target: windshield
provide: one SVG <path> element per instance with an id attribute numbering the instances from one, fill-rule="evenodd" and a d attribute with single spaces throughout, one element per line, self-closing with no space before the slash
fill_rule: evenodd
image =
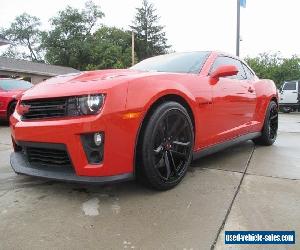
<path id="1" fill-rule="evenodd" d="M 185 53 L 175 53 L 158 56 L 154 57 L 144 60 L 137 64 L 130 69 L 145 71 L 165 72 L 184 73 L 192 73 L 196 74 L 200 72 L 210 52 L 187 52 Z"/>
<path id="2" fill-rule="evenodd" d="M 33 85 L 29 82 L 21 80 L 9 79 L 0 79 L 0 88 L 6 91 L 21 90 L 26 90 L 32 87 Z"/>

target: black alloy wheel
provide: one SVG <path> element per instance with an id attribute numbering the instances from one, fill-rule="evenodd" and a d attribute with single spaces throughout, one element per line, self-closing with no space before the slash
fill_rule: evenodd
<path id="1" fill-rule="evenodd" d="M 142 147 L 142 153 L 143 171 L 149 185 L 160 190 L 167 190 L 177 185 L 185 175 L 192 156 L 192 152 L 194 141 L 194 136 L 192 122 L 185 108 L 176 102 L 167 102 L 164 103 L 156 109 L 149 120 L 145 130 Z"/>
<path id="2" fill-rule="evenodd" d="M 276 102 L 272 101 L 271 101 L 269 105 L 267 110 L 263 128 L 261 136 L 253 140 L 256 144 L 268 146 L 272 145 L 276 140 L 277 136 L 278 128 L 278 106 Z"/>
<path id="3" fill-rule="evenodd" d="M 278 109 L 277 105 L 272 105 L 270 109 L 269 122 L 269 138 L 272 140 L 276 140 L 278 128 Z"/>

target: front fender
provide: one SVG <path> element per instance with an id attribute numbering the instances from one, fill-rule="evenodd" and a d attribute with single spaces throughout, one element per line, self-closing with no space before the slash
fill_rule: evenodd
<path id="1" fill-rule="evenodd" d="M 135 81 L 129 83 L 127 96 L 126 107 L 127 110 L 135 110 L 143 113 L 147 111 L 157 100 L 164 96 L 169 95 L 177 95 L 181 97 L 188 103 L 191 108 L 196 104 L 196 99 L 189 89 L 182 84 L 169 80 L 160 81 L 156 82 L 150 81 L 141 82 Z"/>
<path id="2" fill-rule="evenodd" d="M 10 104 L 10 103 L 14 101 L 15 100 L 11 97 L 2 97 L 0 100 L 0 115 L 1 119 L 6 119 L 7 117 L 7 111 Z"/>

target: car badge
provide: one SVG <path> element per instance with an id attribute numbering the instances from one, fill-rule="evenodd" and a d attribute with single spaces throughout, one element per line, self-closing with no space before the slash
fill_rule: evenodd
<path id="1" fill-rule="evenodd" d="M 21 104 L 19 106 L 18 104 L 17 111 L 20 115 L 23 115 L 29 112 L 30 106 L 31 105 Z"/>

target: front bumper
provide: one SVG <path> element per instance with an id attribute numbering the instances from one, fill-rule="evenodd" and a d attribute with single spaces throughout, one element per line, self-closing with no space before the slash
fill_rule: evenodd
<path id="1" fill-rule="evenodd" d="M 112 112 L 95 116 L 46 120 L 22 121 L 16 111 L 10 118 L 10 123 L 12 139 L 15 144 L 22 143 L 55 144 L 60 144 L 64 145 L 71 161 L 74 172 L 70 175 L 64 171 L 60 173 L 50 173 L 52 169 L 41 169 L 38 171 L 30 164 L 20 161 L 22 152 L 16 152 L 11 155 L 11 163 L 15 172 L 30 175 L 69 181 L 76 181 L 81 180 L 90 182 L 103 182 L 112 181 L 115 179 L 130 179 L 134 174 L 134 152 L 136 136 L 140 121 L 137 119 L 122 119 L 123 112 Z M 81 138 L 82 134 L 95 133 L 102 132 L 105 134 L 103 161 L 99 164 L 91 164 L 88 162 Z"/>
<path id="2" fill-rule="evenodd" d="M 104 184 L 109 183 L 113 183 L 132 180 L 134 179 L 134 175 L 131 173 L 127 173 L 114 176 L 98 177 L 81 176 L 77 176 L 74 171 L 64 168 L 58 169 L 55 171 L 50 167 L 36 165 L 33 167 L 27 160 L 25 156 L 22 152 L 13 152 L 10 157 L 10 162 L 13 169 L 16 173 L 25 175 L 38 177 L 41 178 L 45 178 L 54 180 L 71 182 L 84 183 Z"/>

